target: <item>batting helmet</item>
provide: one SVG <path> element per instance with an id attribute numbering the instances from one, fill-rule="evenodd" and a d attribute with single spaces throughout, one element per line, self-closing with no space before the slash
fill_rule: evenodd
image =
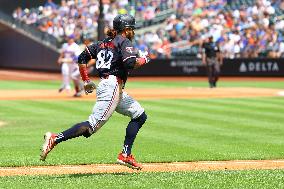
<path id="1" fill-rule="evenodd" d="M 113 27 L 116 31 L 120 32 L 121 31 L 125 28 L 129 27 L 130 28 L 135 29 L 135 18 L 132 16 L 128 14 L 120 14 L 122 15 L 118 15 L 114 18 L 113 23 Z"/>

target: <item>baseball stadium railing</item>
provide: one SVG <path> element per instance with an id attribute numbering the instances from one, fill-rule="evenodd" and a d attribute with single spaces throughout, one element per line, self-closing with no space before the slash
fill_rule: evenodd
<path id="1" fill-rule="evenodd" d="M 30 25 L 25 24 L 22 22 L 15 19 L 11 16 L 0 11 L 0 23 L 1 23 L 11 28 L 12 28 L 18 32 L 36 41 L 37 42 L 50 48 L 57 51 L 58 42 L 56 38 L 44 32 L 42 32 Z"/>
<path id="2" fill-rule="evenodd" d="M 57 51 L 61 46 L 62 40 L 58 39 L 53 36 L 39 30 L 36 27 L 32 25 L 28 25 L 20 21 L 13 18 L 12 16 L 0 11 L 0 23 L 1 23 L 9 27 L 14 29 L 18 32 L 52 49 Z M 137 31 L 141 30 L 143 31 L 148 29 L 145 28 L 151 28 L 150 30 L 157 25 L 161 23 L 166 19 L 172 14 L 176 12 L 172 9 L 167 9 L 157 14 L 154 19 L 150 20 L 143 20 L 141 19 L 137 21 Z M 93 37 L 97 37 L 96 33 Z"/>

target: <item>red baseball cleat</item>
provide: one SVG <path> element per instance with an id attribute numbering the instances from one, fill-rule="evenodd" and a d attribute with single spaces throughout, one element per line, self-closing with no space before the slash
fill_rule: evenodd
<path id="1" fill-rule="evenodd" d="M 131 154 L 127 156 L 127 155 L 123 153 L 119 153 L 117 160 L 117 163 L 121 165 L 123 165 L 129 167 L 133 169 L 141 170 L 142 169 L 142 165 L 136 162 L 136 161 L 133 155 L 131 155 Z"/>
<path id="2" fill-rule="evenodd" d="M 45 141 L 43 145 L 41 154 L 40 156 L 40 160 L 45 161 L 46 158 L 48 154 L 56 145 L 57 144 L 55 140 L 56 140 L 57 135 L 50 132 L 47 132 L 44 136 Z"/>

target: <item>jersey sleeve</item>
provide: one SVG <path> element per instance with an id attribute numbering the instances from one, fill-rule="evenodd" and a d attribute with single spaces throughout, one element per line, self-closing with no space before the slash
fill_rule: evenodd
<path id="1" fill-rule="evenodd" d="M 86 46 L 85 50 L 89 55 L 91 59 L 96 59 L 97 54 L 96 49 L 97 51 L 97 44 L 92 44 L 88 46 Z"/>
<path id="2" fill-rule="evenodd" d="M 78 63 L 81 64 L 86 64 L 92 59 L 96 59 L 97 53 L 96 54 L 97 45 L 95 44 L 91 44 L 90 46 L 86 46 L 85 50 L 79 55 L 78 59 Z"/>
<path id="3" fill-rule="evenodd" d="M 122 57 L 123 62 L 127 61 L 129 59 L 134 59 L 134 57 L 136 61 L 137 53 L 138 53 L 136 49 L 135 49 L 133 45 L 129 39 L 125 39 L 122 43 L 121 45 L 121 49 Z"/>

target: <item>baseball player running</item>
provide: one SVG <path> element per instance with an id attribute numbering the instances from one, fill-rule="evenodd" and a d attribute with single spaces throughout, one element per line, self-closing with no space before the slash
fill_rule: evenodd
<path id="1" fill-rule="evenodd" d="M 86 49 L 79 55 L 78 62 L 81 76 L 84 83 L 85 94 L 92 93 L 96 86 L 88 77 L 86 65 L 90 59 L 96 59 L 96 68 L 101 79 L 96 89 L 97 100 L 94 106 L 93 111 L 90 115 L 88 120 L 74 125 L 73 127 L 57 134 L 47 132 L 44 137 L 45 141 L 42 148 L 40 159 L 44 161 L 51 150 L 61 142 L 77 137 L 82 136 L 87 138 L 98 131 L 108 120 L 115 111 L 131 118 L 126 129 L 126 133 L 122 151 L 118 154 L 117 163 L 127 166 L 134 169 L 141 169 L 142 167 L 135 159 L 131 152 L 132 147 L 137 134 L 147 119 L 147 115 L 141 105 L 124 91 L 123 91 L 128 75 L 129 70 L 137 68 L 149 62 L 150 60 L 147 53 L 138 52 L 133 46 L 131 41 L 134 37 L 135 22 L 135 18 L 127 14 L 123 14 L 115 17 L 113 21 L 113 29 L 109 29 L 107 33 L 108 37 L 103 40 L 86 47 Z"/>
<path id="2" fill-rule="evenodd" d="M 75 43 L 74 39 L 75 35 L 72 35 L 68 36 L 68 42 L 62 45 L 62 49 L 60 55 L 58 59 L 58 64 L 61 64 L 62 80 L 63 82 L 61 87 L 58 92 L 62 92 L 64 90 L 70 91 L 71 89 L 70 82 L 70 78 L 73 80 L 75 91 L 74 97 L 80 97 L 83 90 L 83 84 L 81 80 L 80 75 L 79 68 L 76 62 L 79 55 L 80 55 L 81 51 L 79 46 Z"/>

